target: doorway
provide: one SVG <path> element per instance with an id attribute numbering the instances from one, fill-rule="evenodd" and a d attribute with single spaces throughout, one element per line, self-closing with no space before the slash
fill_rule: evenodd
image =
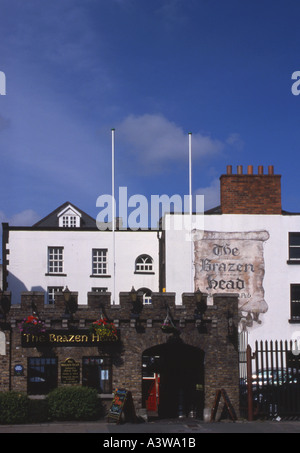
<path id="1" fill-rule="evenodd" d="M 83 386 L 86 386 L 94 388 L 100 393 L 108 394 L 112 393 L 112 368 L 111 359 L 108 357 L 100 357 L 83 357 L 82 364 L 82 380 Z"/>
<path id="2" fill-rule="evenodd" d="M 143 381 L 142 386 L 143 396 L 142 400 L 143 406 L 149 412 L 154 413 L 161 418 L 194 417 L 201 419 L 203 418 L 204 401 L 204 351 L 196 347 L 185 344 L 179 337 L 174 341 L 169 342 L 151 347 L 143 352 L 142 362 L 143 366 Z"/>

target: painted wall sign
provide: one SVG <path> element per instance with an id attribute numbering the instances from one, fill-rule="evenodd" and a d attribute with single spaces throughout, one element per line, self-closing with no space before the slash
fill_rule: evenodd
<path id="1" fill-rule="evenodd" d="M 252 319 L 259 322 L 259 315 L 268 311 L 268 306 L 264 298 L 264 293 L 263 282 L 265 270 L 264 255 L 263 245 L 269 238 L 269 233 L 266 231 L 232 232 L 200 231 L 194 230 L 194 252 L 195 274 L 195 290 L 199 289 L 211 296 L 216 293 L 239 293 L 239 307 L 240 311 L 251 315 Z"/>

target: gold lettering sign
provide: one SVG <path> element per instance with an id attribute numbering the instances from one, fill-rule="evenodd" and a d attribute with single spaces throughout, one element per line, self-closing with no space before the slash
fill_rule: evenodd
<path id="1" fill-rule="evenodd" d="M 69 358 L 64 361 L 66 362 L 61 363 L 61 383 L 64 384 L 76 384 L 80 383 L 80 363 L 71 358 Z"/>
<path id="2" fill-rule="evenodd" d="M 94 333 L 89 333 L 87 330 L 83 331 L 77 331 L 70 333 L 65 330 L 52 330 L 37 335 L 21 333 L 22 345 L 24 347 L 46 347 L 53 346 L 51 347 L 68 346 L 97 346 L 105 341 L 98 335 Z"/>

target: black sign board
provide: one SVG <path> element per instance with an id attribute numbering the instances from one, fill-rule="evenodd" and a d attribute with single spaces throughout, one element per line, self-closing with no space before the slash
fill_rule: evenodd
<path id="1" fill-rule="evenodd" d="M 69 358 L 64 361 L 66 362 L 61 363 L 61 383 L 64 384 L 79 384 L 80 382 L 80 363 L 71 358 Z"/>
<path id="2" fill-rule="evenodd" d="M 114 393 L 114 397 L 108 414 L 108 421 L 111 422 L 120 423 L 122 414 L 124 414 L 125 421 L 136 422 L 136 417 L 134 405 L 131 392 L 124 389 L 116 389 Z"/>
<path id="3" fill-rule="evenodd" d="M 223 389 L 218 389 L 216 393 L 214 405 L 211 412 L 211 422 L 215 420 L 216 415 L 220 401 L 221 397 L 223 397 L 224 402 L 228 412 L 232 420 L 232 421 L 236 421 L 237 419 L 234 409 L 231 403 L 225 390 Z"/>
<path id="4" fill-rule="evenodd" d="M 104 343 L 107 344 L 111 343 L 112 344 L 118 343 L 118 339 L 114 340 L 103 340 L 100 336 L 95 333 L 92 333 L 88 330 L 48 330 L 42 333 L 36 334 L 30 334 L 22 333 L 21 336 L 22 348 L 43 347 L 64 347 L 68 346 L 73 347 L 80 347 L 84 346 L 88 347 L 93 346 L 98 346 Z"/>

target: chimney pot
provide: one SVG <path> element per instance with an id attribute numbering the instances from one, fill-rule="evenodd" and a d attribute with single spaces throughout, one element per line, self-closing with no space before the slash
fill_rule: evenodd
<path id="1" fill-rule="evenodd" d="M 269 175 L 273 175 L 274 173 L 274 169 L 273 165 L 269 165 L 271 166 L 268 166 L 268 173 Z"/>
<path id="2" fill-rule="evenodd" d="M 232 166 L 231 165 L 227 165 L 227 175 L 231 175 L 232 173 Z"/>
<path id="3" fill-rule="evenodd" d="M 263 166 L 258 167 L 258 176 L 252 174 L 252 166 L 246 166 L 248 176 L 242 176 L 242 166 L 238 166 L 238 174 L 221 175 L 220 179 L 221 187 L 221 210 L 222 214 L 273 214 L 282 215 L 281 198 L 281 176 L 273 174 L 273 166 L 266 166 L 265 172 L 267 176 L 263 176 L 264 174 Z"/>
<path id="4" fill-rule="evenodd" d="M 237 174 L 242 175 L 243 173 L 243 167 L 240 165 L 238 165 L 237 168 Z"/>

